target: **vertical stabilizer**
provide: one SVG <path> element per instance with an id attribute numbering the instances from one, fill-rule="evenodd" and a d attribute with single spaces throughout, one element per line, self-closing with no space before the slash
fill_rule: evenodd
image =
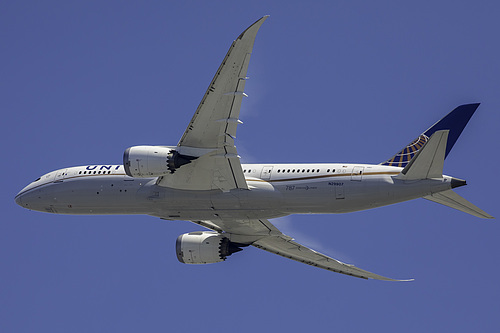
<path id="1" fill-rule="evenodd" d="M 447 146 L 444 157 L 446 158 L 455 143 L 470 119 L 478 107 L 480 103 L 470 104 L 462 105 L 456 108 L 424 132 L 416 139 L 409 144 L 391 158 L 380 164 L 385 165 L 401 167 L 405 167 L 435 132 L 442 130 L 449 130 Z"/>

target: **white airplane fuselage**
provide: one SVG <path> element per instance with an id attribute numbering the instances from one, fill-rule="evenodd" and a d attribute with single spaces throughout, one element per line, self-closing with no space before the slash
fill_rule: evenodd
<path id="1" fill-rule="evenodd" d="M 294 214 L 320 214 L 343 213 L 368 209 L 405 201 L 451 189 L 452 178 L 447 176 L 437 179 L 426 179 L 415 181 L 406 181 L 395 178 L 403 168 L 389 166 L 358 164 L 243 164 L 242 166 L 249 189 L 236 189 L 226 192 L 218 190 L 197 191 L 174 189 L 157 185 L 157 178 L 135 178 L 127 176 L 122 165 L 96 165 L 73 167 L 50 172 L 24 188 L 16 197 L 16 202 L 26 208 L 38 211 L 62 214 L 144 214 L 174 220 L 181 220 L 252 219 L 269 219 Z"/>

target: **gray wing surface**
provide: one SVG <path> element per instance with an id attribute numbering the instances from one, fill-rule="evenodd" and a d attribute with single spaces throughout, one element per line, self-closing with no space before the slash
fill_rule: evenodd
<path id="1" fill-rule="evenodd" d="M 365 279 L 372 279 L 388 281 L 413 281 L 411 280 L 397 280 L 378 275 L 356 267 L 352 265 L 343 263 L 333 258 L 327 256 L 300 244 L 296 242 L 291 238 L 282 234 L 278 236 L 269 236 L 258 240 L 252 244 L 253 246 L 284 257 L 303 263 L 320 268 L 339 273 Z"/>
<path id="2" fill-rule="evenodd" d="M 306 264 L 334 272 L 365 279 L 372 279 L 388 281 L 412 281 L 412 279 L 406 280 L 400 280 L 388 278 L 359 268 L 353 265 L 343 263 L 335 259 L 307 247 L 296 242 L 290 237 L 282 233 L 269 221 L 265 219 L 257 220 L 225 220 L 203 221 L 191 221 L 220 232 L 224 231 L 231 240 L 240 243 L 248 243 L 257 248 Z"/>
<path id="3" fill-rule="evenodd" d="M 161 186 L 183 189 L 196 190 L 204 190 L 219 189 L 226 191 L 237 188 L 248 189 L 234 142 L 236 135 L 237 126 L 241 123 L 239 117 L 242 100 L 245 95 L 244 90 L 248 66 L 256 35 L 260 27 L 269 16 L 265 16 L 257 21 L 243 32 L 232 44 L 209 86 L 196 111 L 179 142 L 176 149 L 178 153 L 196 158 L 190 163 L 182 166 L 172 174 L 163 176 L 157 183 Z"/>

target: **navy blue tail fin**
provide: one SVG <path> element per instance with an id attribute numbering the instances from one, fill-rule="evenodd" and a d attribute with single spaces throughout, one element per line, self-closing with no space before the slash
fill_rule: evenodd
<path id="1" fill-rule="evenodd" d="M 468 122 L 480 104 L 478 103 L 462 105 L 456 108 L 428 129 L 412 142 L 405 147 L 390 159 L 380 164 L 392 166 L 405 167 L 413 157 L 436 131 L 443 130 L 449 130 L 447 145 L 446 149 L 445 158 L 449 153 Z"/>

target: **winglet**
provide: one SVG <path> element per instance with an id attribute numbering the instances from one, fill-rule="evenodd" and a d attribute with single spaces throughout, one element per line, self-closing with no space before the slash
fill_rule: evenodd
<path id="1" fill-rule="evenodd" d="M 255 36 L 260 27 L 270 15 L 265 15 L 259 19 L 251 25 L 239 35 L 237 39 L 242 39 L 245 34 L 250 30 L 254 29 L 253 36 L 251 37 L 255 38 Z"/>

